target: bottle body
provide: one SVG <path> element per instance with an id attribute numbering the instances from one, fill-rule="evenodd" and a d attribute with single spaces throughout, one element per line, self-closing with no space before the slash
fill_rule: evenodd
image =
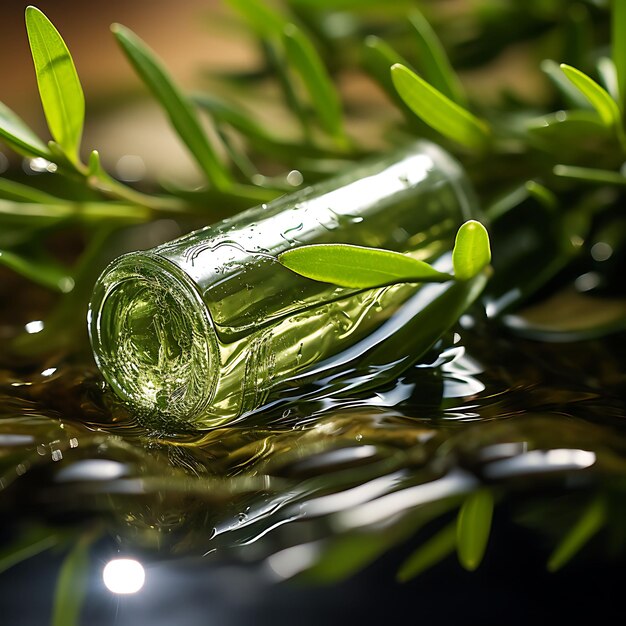
<path id="1" fill-rule="evenodd" d="M 357 166 L 354 170 L 149 250 L 120 257 L 106 269 L 95 287 L 89 315 L 89 330 L 96 360 L 106 380 L 148 423 L 206 428 L 229 422 L 263 404 L 276 384 L 353 345 L 384 322 L 393 312 L 419 289 L 419 285 L 403 284 L 368 290 L 347 289 L 306 279 L 284 268 L 275 257 L 294 246 L 316 243 L 345 243 L 396 250 L 429 262 L 451 250 L 458 225 L 472 216 L 475 204 L 462 168 L 440 148 L 424 141 L 392 155 Z"/>

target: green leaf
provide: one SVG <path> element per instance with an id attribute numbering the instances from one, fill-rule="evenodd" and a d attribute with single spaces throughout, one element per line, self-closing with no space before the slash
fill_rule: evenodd
<path id="1" fill-rule="evenodd" d="M 27 126 L 23 120 L 4 104 L 0 101 L 0 138 L 6 142 L 12 149 L 22 155 L 30 157 L 39 157 L 50 159 L 51 155 L 48 149 L 41 139 Z"/>
<path id="2" fill-rule="evenodd" d="M 375 35 L 371 35 L 366 37 L 363 43 L 363 61 L 365 68 L 370 74 L 393 100 L 405 107 L 406 106 L 394 86 L 389 70 L 392 65 L 397 64 L 408 66 L 408 62 L 393 48 L 385 41 Z"/>
<path id="3" fill-rule="evenodd" d="M 191 100 L 182 94 L 169 76 L 152 50 L 130 30 L 119 24 L 113 24 L 111 29 L 126 56 L 138 74 L 161 104 L 168 115 L 172 125 L 209 180 L 217 189 L 225 190 L 233 184 L 230 174 L 213 149 L 201 125 Z"/>
<path id="4" fill-rule="evenodd" d="M 36 203 L 49 205 L 56 204 L 65 204 L 67 201 L 51 195 L 34 187 L 3 178 L 0 178 L 0 198 L 22 202 Z"/>
<path id="5" fill-rule="evenodd" d="M 493 497 L 489 489 L 481 489 L 468 496 L 461 508 L 457 520 L 457 550 L 459 561 L 464 568 L 473 572 L 481 563 L 486 549 L 490 533 L 494 504 Z"/>
<path id="6" fill-rule="evenodd" d="M 616 70 L 619 98 L 618 102 L 621 110 L 626 110 L 626 0 L 613 0 L 612 7 L 612 36 L 611 40 L 612 52 L 612 59 Z"/>
<path id="7" fill-rule="evenodd" d="M 265 38 L 272 37 L 280 37 L 287 23 L 285 19 L 278 11 L 274 10 L 265 2 L 257 0 L 226 0 L 226 3 L 243 17 L 251 28 L 257 35 Z"/>
<path id="8" fill-rule="evenodd" d="M 279 255 L 278 259 L 284 266 L 301 275 L 311 279 L 352 288 L 371 288 L 401 282 L 444 282 L 452 279 L 450 275 L 439 272 L 426 263 L 400 253 L 387 250 L 343 244 L 314 244 L 289 250 Z"/>
<path id="9" fill-rule="evenodd" d="M 491 253 L 488 232 L 480 222 L 471 220 L 464 223 L 459 229 L 457 233 L 452 256 L 455 278 L 458 280 L 467 280 L 472 278 L 477 275 L 480 271 L 490 263 L 491 257 Z"/>
<path id="10" fill-rule="evenodd" d="M 49 129 L 53 137 L 62 148 L 69 160 L 75 164 L 79 162 L 79 149 L 83 128 L 85 108 L 84 95 L 71 55 L 64 41 L 54 26 L 39 9 L 29 6 L 26 10 L 26 26 L 35 69 L 40 96 Z"/>
<path id="11" fill-rule="evenodd" d="M 317 51 L 311 42 L 295 24 L 288 24 L 285 28 L 283 34 L 286 53 L 289 60 L 290 68 L 298 73 L 308 93 L 321 126 L 333 137 L 340 142 L 345 142 L 341 106 L 337 90 L 333 84 Z"/>
<path id="12" fill-rule="evenodd" d="M 543 185 L 533 180 L 530 180 L 525 183 L 525 187 L 531 196 L 546 208 L 551 211 L 555 211 L 558 207 L 559 202 L 557 196 L 549 189 Z"/>
<path id="13" fill-rule="evenodd" d="M 62 565 L 57 582 L 54 597 L 53 613 L 51 622 L 51 626 L 79 626 L 80 613 L 86 596 L 89 568 L 89 543 L 81 538 L 67 556 Z"/>
<path id="14" fill-rule="evenodd" d="M 71 291 L 74 286 L 74 281 L 69 275 L 66 269 L 47 259 L 40 261 L 23 257 L 11 251 L 0 249 L 0 264 L 5 266 L 26 278 L 42 286 L 64 293 Z"/>
<path id="15" fill-rule="evenodd" d="M 443 135 L 473 150 L 484 151 L 489 143 L 490 137 L 490 130 L 486 123 L 452 101 L 405 66 L 400 64 L 396 64 L 391 67 L 392 80 L 399 94 L 412 111 L 425 122 Z"/>
<path id="16" fill-rule="evenodd" d="M 557 176 L 564 178 L 591 183 L 606 185 L 617 185 L 619 186 L 626 185 L 626 177 L 620 173 L 615 171 L 583 167 L 564 165 L 560 164 L 553 167 L 553 173 Z"/>
<path id="17" fill-rule="evenodd" d="M 409 19 L 417 34 L 417 40 L 420 65 L 425 77 L 431 85 L 451 100 L 462 106 L 466 106 L 466 98 L 461 84 L 449 61 L 444 48 L 436 34 L 421 12 L 416 9 L 409 15 Z"/>
<path id="18" fill-rule="evenodd" d="M 603 123 L 607 126 L 619 125 L 620 121 L 620 114 L 617 105 L 605 89 L 588 76 L 579 70 L 566 64 L 561 64 L 560 66 L 564 74 L 579 91 L 587 98 L 599 115 Z"/>
<path id="19" fill-rule="evenodd" d="M 540 67 L 564 98 L 568 106 L 577 109 L 584 109 L 591 108 L 591 105 L 585 96 L 566 78 L 558 64 L 554 60 L 546 59 L 541 62 Z"/>
<path id="20" fill-rule="evenodd" d="M 444 559 L 454 551 L 457 539 L 456 521 L 443 529 L 420 546 L 401 566 L 396 576 L 400 582 L 405 582 L 415 577 Z"/>
<path id="21" fill-rule="evenodd" d="M 58 544 L 60 539 L 59 535 L 46 528 L 35 528 L 24 531 L 11 543 L 0 551 L 0 574 L 17 564 L 53 547 Z"/>
<path id="22" fill-rule="evenodd" d="M 547 565 L 548 570 L 552 572 L 556 571 L 562 567 L 573 558 L 578 551 L 600 530 L 605 523 L 607 514 L 605 502 L 603 498 L 599 497 L 590 502 L 581 516 L 571 529 L 567 532 L 549 558 Z"/>

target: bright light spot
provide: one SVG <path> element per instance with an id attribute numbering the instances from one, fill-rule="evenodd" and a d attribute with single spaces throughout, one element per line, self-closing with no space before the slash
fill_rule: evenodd
<path id="1" fill-rule="evenodd" d="M 45 172 L 49 172 L 53 173 L 57 171 L 57 165 L 41 157 L 37 157 L 30 160 L 28 164 L 31 171 L 39 173 Z"/>
<path id="2" fill-rule="evenodd" d="M 120 157 L 115 166 L 117 176 L 122 180 L 126 182 L 135 182 L 140 180 L 146 175 L 146 166 L 141 156 L 128 154 Z"/>
<path id="3" fill-rule="evenodd" d="M 279 578 L 284 579 L 290 578 L 314 564 L 317 558 L 319 552 L 319 548 L 316 544 L 310 543 L 291 547 L 274 554 L 268 558 L 268 565 Z"/>
<path id="4" fill-rule="evenodd" d="M 598 273 L 594 272 L 588 272 L 576 278 L 574 285 L 579 292 L 585 292 L 594 289 L 600 285 L 601 281 L 601 277 Z"/>
<path id="5" fill-rule="evenodd" d="M 590 252 L 593 259 L 598 262 L 602 262 L 607 260 L 611 257 L 613 253 L 613 249 L 608 243 L 604 242 L 596 242 L 591 248 Z"/>
<path id="6" fill-rule="evenodd" d="M 40 320 L 34 320 L 25 324 L 25 331 L 30 334 L 35 334 L 41 332 L 44 328 L 44 322 Z"/>
<path id="7" fill-rule="evenodd" d="M 50 376 L 56 372 L 57 370 L 57 368 L 56 367 L 52 367 L 46 369 L 41 372 L 41 375 L 45 377 Z"/>
<path id="8" fill-rule="evenodd" d="M 143 588 L 145 581 L 145 571 L 142 565 L 138 561 L 131 559 L 115 559 L 107 563 L 103 571 L 103 581 L 105 585 L 112 593 L 121 594 L 132 594 L 138 592 Z"/>
<path id="9" fill-rule="evenodd" d="M 59 289 L 64 293 L 68 293 L 74 289 L 75 283 L 74 279 L 72 277 L 66 276 L 60 279 L 58 283 Z"/>
<path id="10" fill-rule="evenodd" d="M 292 170 L 287 174 L 286 179 L 287 183 L 293 187 L 297 187 L 302 184 L 304 180 L 303 176 L 301 172 L 297 170 Z"/>

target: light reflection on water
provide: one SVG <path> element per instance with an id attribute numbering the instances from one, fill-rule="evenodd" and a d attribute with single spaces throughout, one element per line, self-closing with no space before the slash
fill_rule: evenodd
<path id="1" fill-rule="evenodd" d="M 226 554 L 246 560 L 265 559 L 267 571 L 278 580 L 321 565 L 337 542 L 354 536 L 375 546 L 371 558 L 458 507 L 468 495 L 485 483 L 502 499 L 508 491 L 532 494 L 545 488 L 601 490 L 626 473 L 626 436 L 613 427 L 625 417 L 620 377 L 610 361 L 620 353 L 620 339 L 607 350 L 594 342 L 587 351 L 550 350 L 491 338 L 487 342 L 475 328 L 454 337 L 427 363 L 419 364 L 380 388 L 339 397 L 318 395 L 303 403 L 292 397 L 276 403 L 234 427 L 167 438 L 143 431 L 102 387 L 95 371 L 55 362 L 29 376 L 3 372 L 0 383 L 0 506 L 16 526 L 32 522 L 83 528 L 86 519 L 99 522 L 121 551 L 146 550 L 151 554 L 213 557 Z M 603 360 L 576 362 L 590 353 Z M 585 380 L 581 385 L 580 368 L 585 367 Z"/>

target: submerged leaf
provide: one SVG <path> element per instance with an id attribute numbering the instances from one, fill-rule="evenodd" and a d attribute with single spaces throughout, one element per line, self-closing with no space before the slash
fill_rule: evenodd
<path id="1" fill-rule="evenodd" d="M 62 564 L 55 590 L 53 612 L 51 626 L 79 626 L 80 613 L 85 599 L 88 579 L 89 561 L 89 544 L 81 538 L 70 552 Z"/>
<path id="2" fill-rule="evenodd" d="M 606 505 L 603 498 L 599 497 L 591 502 L 586 508 L 582 515 L 574 525 L 567 533 L 553 552 L 548 561 L 547 566 L 548 570 L 553 572 L 564 566 L 602 527 L 606 520 Z"/>
<path id="3" fill-rule="evenodd" d="M 475 570 L 481 563 L 486 549 L 490 533 L 494 504 L 490 489 L 481 489 L 468 496 L 461 508 L 457 520 L 457 550 L 459 561 L 464 568 L 470 571 Z"/>
<path id="4" fill-rule="evenodd" d="M 398 92 L 405 102 L 414 113 L 430 126 L 447 137 L 469 148 L 481 151 L 486 149 L 490 138 L 490 132 L 486 123 L 452 101 L 405 66 L 400 64 L 396 64 L 391 67 L 392 80 Z"/>
<path id="5" fill-rule="evenodd" d="M 30 6 L 26 8 L 26 25 L 42 104 L 50 132 L 65 154 L 72 163 L 77 163 L 79 159 L 78 153 L 83 129 L 85 107 L 84 94 L 70 53 L 60 34 L 44 14 L 37 8 Z"/>
<path id="6" fill-rule="evenodd" d="M 129 29 L 119 24 L 114 24 L 111 28 L 124 53 L 148 88 L 159 101 L 168 115 L 172 125 L 193 156 L 208 179 L 217 188 L 225 191 L 232 183 L 229 172 L 220 160 L 208 139 L 200 123 L 191 101 L 181 93 L 162 66 L 160 61 L 152 50 Z"/>
<path id="7" fill-rule="evenodd" d="M 455 278 L 459 280 L 467 280 L 472 278 L 478 274 L 482 269 L 488 265 L 491 259 L 491 253 L 488 232 L 480 222 L 471 220 L 464 223 L 459 229 L 457 233 L 452 258 Z"/>
<path id="8" fill-rule="evenodd" d="M 305 277 L 346 287 L 357 288 L 371 288 L 401 282 L 444 282 L 453 278 L 448 274 L 439 272 L 426 263 L 400 253 L 386 250 L 343 244 L 317 244 L 294 248 L 283 253 L 277 258 L 286 267 Z"/>
<path id="9" fill-rule="evenodd" d="M 447 526 L 420 546 L 401 566 L 396 576 L 400 582 L 405 582 L 415 577 L 444 559 L 454 551 L 457 540 L 456 522 Z"/>

